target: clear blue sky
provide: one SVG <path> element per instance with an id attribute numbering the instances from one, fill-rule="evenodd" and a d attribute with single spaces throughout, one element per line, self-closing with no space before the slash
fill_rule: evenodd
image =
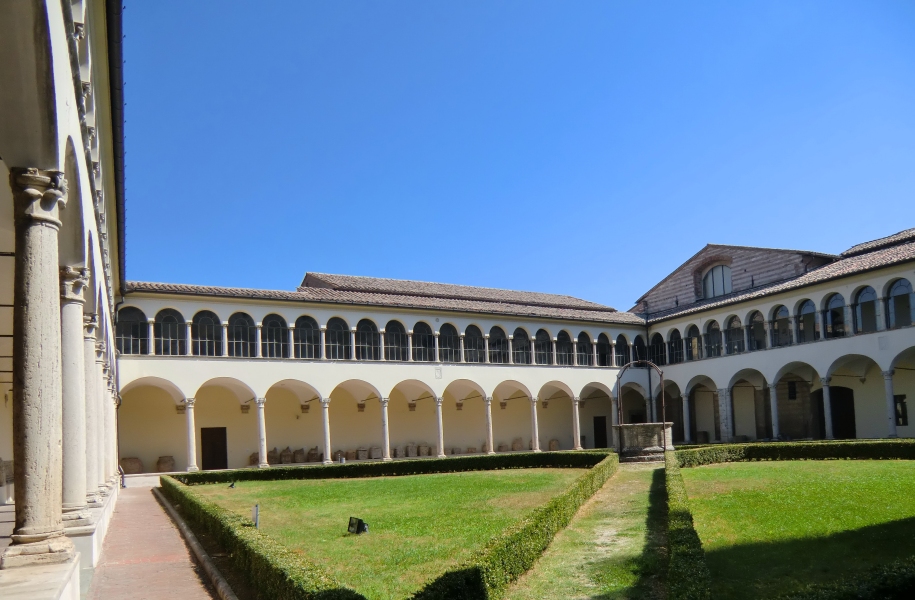
<path id="1" fill-rule="evenodd" d="M 627 309 L 638 296 L 708 242 L 835 251 L 915 225 L 915 3 L 908 1 L 806 2 L 432 1 L 126 1 L 127 276 L 132 279 L 293 290 L 307 270 L 565 293 Z"/>

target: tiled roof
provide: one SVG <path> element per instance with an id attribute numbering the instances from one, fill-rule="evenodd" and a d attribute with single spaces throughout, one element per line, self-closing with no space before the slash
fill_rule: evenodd
<path id="1" fill-rule="evenodd" d="M 450 284 L 356 276 L 316 273 L 307 273 L 298 291 L 304 291 L 317 288 L 329 288 L 334 290 L 461 300 L 473 300 L 535 306 L 562 308 L 573 308 L 609 312 L 615 312 L 614 308 L 569 296 L 534 292 L 528 292 Z"/>
<path id="2" fill-rule="evenodd" d="M 672 318 L 691 314 L 793 290 L 872 270 L 915 260 L 915 241 L 913 241 L 843 258 L 793 279 L 700 302 L 648 315 L 648 323 L 655 323 Z"/>
<path id="3" fill-rule="evenodd" d="M 892 235 L 856 245 L 842 253 L 842 257 L 850 257 L 873 251 L 879 249 L 911 241 L 915 241 L 915 227 Z"/>
<path id="4" fill-rule="evenodd" d="M 125 293 L 154 293 L 188 295 L 258 300 L 270 300 L 400 308 L 426 309 L 447 311 L 595 322 L 637 326 L 644 326 L 644 320 L 636 314 L 616 311 L 600 305 L 594 305 L 598 310 L 580 309 L 577 305 L 562 307 L 514 302 L 456 298 L 448 298 L 413 295 L 341 290 L 317 287 L 303 287 L 296 291 L 279 291 L 163 283 L 127 281 Z M 564 297 L 541 294 L 555 299 Z"/>

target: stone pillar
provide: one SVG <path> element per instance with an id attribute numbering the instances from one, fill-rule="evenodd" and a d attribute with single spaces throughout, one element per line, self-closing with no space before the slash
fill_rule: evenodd
<path id="1" fill-rule="evenodd" d="M 264 468 L 269 466 L 267 459 L 267 440 L 266 433 L 265 410 L 265 406 L 266 398 L 256 398 L 259 439 L 259 459 L 258 468 Z"/>
<path id="2" fill-rule="evenodd" d="M 331 442 L 329 416 L 329 404 L 331 400 L 330 398 L 321 398 L 323 423 L 324 441 L 324 464 L 331 464 L 333 461 L 331 454 Z"/>
<path id="3" fill-rule="evenodd" d="M 611 366 L 618 366 L 616 356 L 616 340 L 611 340 L 611 351 L 610 362 L 609 360 Z"/>
<path id="4" fill-rule="evenodd" d="M 63 491 L 62 506 L 64 512 L 73 512 L 85 507 L 87 499 L 86 450 L 86 417 L 84 341 L 83 307 L 84 303 L 83 293 L 88 282 L 88 270 L 63 267 L 60 271 L 60 306 L 62 370 L 62 439 L 63 443 L 62 478 Z"/>
<path id="5" fill-rule="evenodd" d="M 383 445 L 383 461 L 391 461 L 390 450 L 390 437 L 389 433 L 388 410 L 389 398 L 380 398 L 381 408 L 382 423 Z"/>
<path id="6" fill-rule="evenodd" d="M 634 350 L 634 343 L 629 343 L 629 352 L 630 356 L 629 359 L 630 361 L 634 361 L 636 360 L 636 356 Z"/>
<path id="7" fill-rule="evenodd" d="M 654 418 L 652 407 L 653 402 L 650 394 L 645 398 L 646 422 L 657 422 Z"/>
<path id="8" fill-rule="evenodd" d="M 537 365 L 535 338 L 531 338 L 530 342 L 531 358 L 531 365 Z"/>
<path id="9" fill-rule="evenodd" d="M 98 488 L 103 494 L 107 494 L 108 463 L 107 426 L 107 404 L 105 390 L 103 386 L 104 376 L 104 365 L 105 347 L 104 332 L 100 331 L 100 339 L 96 342 L 95 355 L 95 376 L 93 380 L 95 391 L 93 395 L 97 406 L 98 424 L 98 436 L 93 442 L 98 450 L 97 462 Z"/>
<path id="10" fill-rule="evenodd" d="M 552 363 L 554 366 L 558 365 L 557 350 L 557 338 L 553 338 L 552 341 Z"/>
<path id="11" fill-rule="evenodd" d="M 288 358 L 295 358 L 295 325 L 288 325 Z"/>
<path id="12" fill-rule="evenodd" d="M 888 438 L 897 438 L 896 409 L 895 403 L 893 382 L 892 378 L 895 371 L 892 370 L 882 372 L 885 384 L 886 404 L 886 413 L 888 421 Z"/>
<path id="13" fill-rule="evenodd" d="M 689 443 L 692 441 L 691 436 L 691 418 L 689 408 L 689 394 L 686 393 L 681 394 L 683 419 L 684 437 L 684 442 Z"/>
<path id="14" fill-rule="evenodd" d="M 535 452 L 540 452 L 539 437 L 539 431 L 537 409 L 537 403 L 538 399 L 535 397 L 531 397 L 531 410 L 532 432 L 532 450 Z"/>
<path id="15" fill-rule="evenodd" d="M 87 501 L 91 503 L 98 502 L 97 491 L 99 480 L 98 470 L 99 466 L 99 455 L 97 442 L 101 434 L 98 411 L 95 356 L 96 332 L 98 326 L 96 314 L 84 315 L 83 360 L 85 390 L 84 395 L 86 419 L 86 473 Z"/>
<path id="16" fill-rule="evenodd" d="M 592 356 L 593 364 L 594 368 L 599 366 L 598 353 L 598 345 L 596 340 L 592 344 L 592 350 L 593 358 Z"/>
<path id="17" fill-rule="evenodd" d="M 154 319 L 148 319 L 148 355 L 155 355 L 155 323 Z"/>
<path id="18" fill-rule="evenodd" d="M 199 470 L 196 460 L 196 431 L 194 411 L 195 398 L 187 398 L 185 401 L 186 410 L 187 458 L 187 472 L 194 472 Z"/>
<path id="19" fill-rule="evenodd" d="M 768 384 L 768 388 L 770 392 L 770 412 L 772 424 L 772 434 L 773 438 L 778 439 L 780 435 L 779 418 L 777 395 L 777 384 Z"/>
<path id="20" fill-rule="evenodd" d="M 413 330 L 409 330 L 407 334 L 408 336 L 407 340 L 408 342 L 408 361 L 411 362 L 413 361 Z"/>
<path id="21" fill-rule="evenodd" d="M 484 338 L 484 343 L 485 363 L 490 364 L 489 341 L 489 335 L 485 333 Z"/>
<path id="22" fill-rule="evenodd" d="M 439 338 L 440 336 L 440 332 L 434 332 L 434 348 L 435 362 L 442 363 L 441 357 L 440 350 L 440 342 Z"/>
<path id="23" fill-rule="evenodd" d="M 62 510 L 62 450 L 61 332 L 58 265 L 59 211 L 66 206 L 66 181 L 62 172 L 11 168 L 10 183 L 14 195 L 15 257 L 13 335 L 13 418 L 15 521 L 11 545 L 0 558 L 0 568 L 69 561 L 74 555 L 73 543 L 63 535 Z"/>
<path id="24" fill-rule="evenodd" d="M 823 407 L 825 430 L 825 437 L 830 440 L 834 438 L 831 405 L 830 387 L 829 386 L 831 378 L 827 377 L 820 378 L 820 380 L 823 387 Z"/>
<path id="25" fill-rule="evenodd" d="M 573 339 L 572 346 L 573 344 L 573 366 L 579 366 L 578 355 L 578 343 L 577 339 Z"/>
<path id="26" fill-rule="evenodd" d="M 257 323 L 255 326 L 255 337 L 256 351 L 255 355 L 258 359 L 263 357 L 262 346 L 261 347 L 262 339 L 262 323 Z"/>
<path id="27" fill-rule="evenodd" d="M 192 321 L 186 321 L 186 350 L 185 354 L 189 356 L 193 355 L 192 338 Z"/>
<path id="28" fill-rule="evenodd" d="M 887 329 L 887 319 L 885 316 L 887 313 L 887 298 L 878 298 L 875 304 L 875 314 L 877 330 L 879 331 L 883 331 Z M 894 418 L 894 424 L 895 422 L 895 416 Z"/>
<path id="29" fill-rule="evenodd" d="M 351 353 L 350 360 L 356 361 L 356 332 L 357 328 L 353 327 L 350 332 L 351 344 Z"/>
<path id="30" fill-rule="evenodd" d="M 443 419 L 442 409 L 443 399 L 442 397 L 436 397 L 435 401 L 436 405 L 437 430 L 438 434 L 438 457 L 442 458 L 446 456 L 444 450 L 444 442 Z"/>
<path id="31" fill-rule="evenodd" d="M 575 396 L 572 400 L 572 405 L 573 413 L 572 417 L 573 435 L 573 450 L 582 450 L 581 442 L 579 408 L 580 398 Z"/>
<path id="32" fill-rule="evenodd" d="M 228 322 L 226 321 L 221 323 L 222 325 L 222 344 L 221 353 L 223 357 L 229 357 L 228 348 L 229 344 L 228 335 Z"/>
<path id="33" fill-rule="evenodd" d="M 844 335 L 847 336 L 855 334 L 854 321 L 854 317 L 852 307 L 850 304 L 846 304 L 844 308 Z"/>
<path id="34" fill-rule="evenodd" d="M 466 363 L 465 356 L 465 334 L 461 333 L 459 336 L 460 344 L 460 363 Z"/>
<path id="35" fill-rule="evenodd" d="M 509 363 L 507 364 L 514 364 L 513 355 L 513 336 L 508 336 L 509 353 L 508 351 Z"/>
<path id="36" fill-rule="evenodd" d="M 326 333 L 327 329 L 325 325 L 325 327 L 320 327 L 320 333 L 321 355 L 321 360 L 328 360 L 327 356 Z"/>
<path id="37" fill-rule="evenodd" d="M 719 422 L 722 442 L 731 442 L 733 437 L 730 404 L 730 398 L 729 389 L 725 388 L 718 389 L 719 399 Z"/>
<path id="38" fill-rule="evenodd" d="M 486 437 L 487 443 L 487 454 L 495 454 L 495 449 L 493 443 L 492 410 L 491 411 L 492 400 L 492 396 L 486 396 L 484 400 L 485 406 Z"/>
<path id="39" fill-rule="evenodd" d="M 611 425 L 615 426 L 620 424 L 619 403 L 618 399 L 610 395 L 611 405 Z M 619 447 L 618 438 L 618 429 L 611 426 L 611 443 L 613 447 Z"/>
<path id="40" fill-rule="evenodd" d="M 104 434 L 102 442 L 105 447 L 106 463 L 105 470 L 106 481 L 108 485 L 112 484 L 114 479 L 118 474 L 119 458 L 116 454 L 115 450 L 115 446 L 112 442 L 114 427 L 114 408 L 110 388 L 111 369 L 106 357 L 103 367 L 103 374 L 101 390 L 102 402 L 104 409 Z"/>
<path id="41" fill-rule="evenodd" d="M 386 340 L 385 335 L 386 331 L 382 328 L 379 332 L 380 338 L 380 360 L 385 362 L 386 358 L 385 354 Z"/>

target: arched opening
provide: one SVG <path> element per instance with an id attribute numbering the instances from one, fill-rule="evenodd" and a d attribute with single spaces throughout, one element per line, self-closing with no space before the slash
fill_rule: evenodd
<path id="1" fill-rule="evenodd" d="M 464 346 L 465 361 L 469 363 L 486 363 L 485 345 L 485 341 L 481 331 L 476 325 L 470 325 L 465 329 Z"/>
<path id="2" fill-rule="evenodd" d="M 187 355 L 186 343 L 187 337 L 186 324 L 182 315 L 175 309 L 163 309 L 157 313 L 154 326 L 155 350 L 155 355 Z"/>
<path id="3" fill-rule="evenodd" d="M 362 319 L 357 323 L 356 334 L 356 359 L 364 361 L 373 361 L 380 360 L 381 356 L 381 352 L 380 335 L 374 322 L 369 319 Z"/>
<path id="4" fill-rule="evenodd" d="M 816 308 L 813 302 L 809 299 L 802 302 L 798 309 L 797 322 L 797 343 L 805 343 L 818 340 L 820 334 L 816 316 Z"/>
<path id="5" fill-rule="evenodd" d="M 116 336 L 117 351 L 123 355 L 145 355 L 149 353 L 148 326 L 148 321 L 143 311 L 134 307 L 124 307 L 117 313 Z"/>
<path id="6" fill-rule="evenodd" d="M 907 279 L 898 279 L 890 287 L 887 302 L 887 324 L 890 329 L 902 327 L 911 326 L 915 320 L 913 296 L 912 286 Z"/>
<path id="7" fill-rule="evenodd" d="M 192 350 L 194 355 L 201 356 L 222 356 L 222 328 L 220 320 L 216 314 L 207 310 L 203 310 L 196 313 L 192 320 Z"/>
<path id="8" fill-rule="evenodd" d="M 288 379 L 273 384 L 265 394 L 266 402 L 264 406 L 268 456 L 280 464 L 318 462 L 323 461 L 324 448 L 323 443 L 323 419 L 320 395 L 314 387 L 301 381 Z"/>
<path id="9" fill-rule="evenodd" d="M 734 442 L 745 442 L 758 439 L 770 439 L 773 435 L 771 416 L 771 409 L 768 386 L 765 378 L 759 370 L 747 368 L 740 371 L 733 376 L 729 382 L 731 423 Z"/>
<path id="10" fill-rule="evenodd" d="M 509 361 L 509 347 L 508 340 L 503 330 L 497 326 L 493 326 L 490 331 L 489 347 L 490 361 L 493 364 L 507 364 Z"/>
<path id="11" fill-rule="evenodd" d="M 203 470 L 230 468 L 241 468 L 257 464 L 259 448 L 259 429 L 255 394 L 249 386 L 233 378 L 216 378 L 203 384 L 195 394 L 195 413 L 197 464 Z"/>
<path id="12" fill-rule="evenodd" d="M 334 317 L 328 321 L 326 332 L 326 352 L 328 360 L 348 360 L 352 357 L 351 338 L 351 333 L 347 324 L 342 318 Z"/>
<path id="13" fill-rule="evenodd" d="M 668 344 L 668 352 L 669 364 L 678 364 L 684 361 L 684 347 L 680 332 L 678 329 L 674 329 L 670 332 Z"/>
<path id="14" fill-rule="evenodd" d="M 295 358 L 304 359 L 320 359 L 322 355 L 320 329 L 315 319 L 309 316 L 303 315 L 298 318 L 295 323 L 295 327 L 293 336 L 295 348 Z"/>
<path id="15" fill-rule="evenodd" d="M 915 437 L 915 414 L 910 409 L 915 401 L 915 346 L 911 346 L 898 354 L 891 363 L 890 378 L 891 389 L 895 411 L 895 418 L 896 432 L 899 437 Z M 859 437 L 871 437 L 870 433 L 878 433 L 881 437 L 887 435 L 889 429 L 884 422 L 884 433 L 880 434 L 878 429 L 872 428 L 868 418 L 868 428 L 859 433 Z M 886 390 L 883 397 L 886 399 Z"/>
<path id="16" fill-rule="evenodd" d="M 401 381 L 390 391 L 389 398 L 388 414 L 391 456 L 396 458 L 417 456 L 418 452 L 410 453 L 410 446 L 417 448 L 424 446 L 429 447 L 428 456 L 438 456 L 438 433 L 436 395 L 426 383 L 416 380 Z M 446 446 L 444 452 L 449 455 L 453 449 Z M 443 425 L 446 408 L 443 404 Z"/>
<path id="17" fill-rule="evenodd" d="M 553 364 L 553 356 L 552 341 L 548 332 L 543 329 L 537 331 L 535 338 L 535 356 L 536 364 L 541 365 L 549 365 Z"/>
<path id="18" fill-rule="evenodd" d="M 630 362 L 630 354 L 628 341 L 624 335 L 621 334 L 617 336 L 615 348 L 616 358 L 616 366 L 624 366 Z"/>
<path id="19" fill-rule="evenodd" d="M 388 322 L 385 328 L 385 352 L 387 361 L 398 361 L 403 362 L 409 360 L 408 343 L 408 337 L 404 327 L 399 321 L 393 320 Z"/>
<path id="20" fill-rule="evenodd" d="M 722 355 L 722 338 L 719 324 L 713 320 L 706 326 L 705 343 L 705 357 L 717 357 Z"/>
<path id="21" fill-rule="evenodd" d="M 827 370 L 827 378 L 820 382 L 829 386 L 829 412 L 831 429 L 834 439 L 874 438 L 885 437 L 889 434 L 886 382 L 880 366 L 869 356 L 856 354 L 840 356 Z M 907 379 L 915 381 L 904 369 L 897 369 L 892 377 L 894 399 L 905 391 L 899 384 Z M 819 409 L 820 434 L 825 436 L 827 432 L 825 419 L 827 412 L 825 407 Z M 825 390 L 818 390 L 813 393 L 820 406 L 824 406 L 826 397 Z"/>
<path id="22" fill-rule="evenodd" d="M 456 449 L 462 449 L 464 453 L 488 452 L 487 443 L 485 392 L 479 384 L 470 380 L 461 379 L 450 382 L 442 394 L 443 400 L 442 412 L 443 418 L 444 445 L 447 454 Z M 493 402 L 492 411 L 498 410 L 498 404 Z"/>
<path id="23" fill-rule="evenodd" d="M 432 330 L 430 326 L 423 322 L 419 322 L 414 325 L 412 337 L 413 341 L 413 360 L 419 362 L 434 362 L 436 359 L 434 355 L 434 338 Z"/>
<path id="24" fill-rule="evenodd" d="M 442 362 L 451 363 L 457 363 L 461 362 L 460 339 L 456 327 L 448 323 L 444 323 L 440 328 L 439 341 L 439 349 Z"/>
<path id="25" fill-rule="evenodd" d="M 601 333 L 598 337 L 597 342 L 597 352 L 598 366 L 605 367 L 612 366 L 612 347 L 609 338 L 605 333 Z"/>
<path id="26" fill-rule="evenodd" d="M 256 356 L 256 332 L 253 319 L 247 314 L 239 312 L 234 314 L 229 318 L 227 331 L 229 356 L 236 357 L 252 357 Z"/>
<path id="27" fill-rule="evenodd" d="M 842 294 L 834 293 L 829 297 L 824 311 L 825 333 L 825 338 L 829 339 L 843 337 L 846 335 L 845 310 L 845 302 Z"/>
<path id="28" fill-rule="evenodd" d="M 157 464 L 167 468 L 171 458 L 174 462 L 173 471 L 187 471 L 187 429 L 184 411 L 184 394 L 171 382 L 157 378 L 146 378 L 129 383 L 121 391 L 122 402 L 118 410 L 118 444 L 119 458 L 139 458 L 146 473 L 157 473 Z"/>
<path id="29" fill-rule="evenodd" d="M 691 427 L 691 437 L 694 443 L 703 444 L 721 440 L 720 414 L 717 387 L 714 381 L 706 376 L 697 376 L 687 385 Z"/>
<path id="30" fill-rule="evenodd" d="M 521 383 L 516 381 L 503 381 L 493 390 L 492 416 L 494 444 L 498 452 L 528 450 L 532 449 L 531 393 L 529 389 Z"/>
<path id="31" fill-rule="evenodd" d="M 688 329 L 685 347 L 686 360 L 691 361 L 702 359 L 701 352 L 702 342 L 699 328 L 695 325 L 691 325 Z"/>
<path id="32" fill-rule="evenodd" d="M 822 395 L 816 396 L 812 393 L 820 387 L 820 376 L 814 368 L 805 363 L 794 362 L 782 367 L 774 379 L 780 438 L 789 440 L 798 439 L 822 439 Z"/>
<path id="33" fill-rule="evenodd" d="M 574 393 L 565 383 L 557 381 L 552 381 L 543 385 L 537 394 L 538 400 L 537 406 L 539 443 L 540 449 L 544 451 L 569 450 L 574 447 L 572 418 L 573 417 L 572 400 Z"/>
<path id="34" fill-rule="evenodd" d="M 855 321 L 854 325 L 855 329 L 855 333 L 869 333 L 877 331 L 877 295 L 875 289 L 869 286 L 867 286 L 858 291 L 854 301 L 853 310 Z"/>
<path id="35" fill-rule="evenodd" d="M 649 412 L 650 408 L 644 388 L 637 384 L 630 382 L 621 386 L 620 391 L 620 396 L 622 419 L 622 424 L 632 424 L 647 423 L 652 420 Z"/>
<path id="36" fill-rule="evenodd" d="M 749 317 L 748 334 L 749 350 L 754 351 L 763 350 L 767 348 L 766 335 L 765 318 L 760 311 L 753 311 Z"/>
<path id="37" fill-rule="evenodd" d="M 727 320 L 727 326 L 724 333 L 726 353 L 729 354 L 742 353 L 745 349 L 744 332 L 740 318 L 736 316 L 734 316 Z"/>
<path id="38" fill-rule="evenodd" d="M 669 380 L 665 380 L 664 391 L 663 396 L 660 388 L 655 394 L 654 420 L 658 422 L 673 422 L 671 430 L 672 438 L 673 443 L 682 443 L 684 440 L 684 423 L 680 388 L 677 384 Z"/>
<path id="39" fill-rule="evenodd" d="M 289 337 L 287 324 L 284 318 L 275 314 L 270 314 L 262 320 L 262 356 L 268 358 L 289 358 Z"/>
<path id="40" fill-rule="evenodd" d="M 577 353 L 578 365 L 583 366 L 591 366 L 593 362 L 593 350 L 591 338 L 586 332 L 580 332 L 577 341 Z"/>
<path id="41" fill-rule="evenodd" d="M 579 410 L 581 445 L 585 449 L 598 448 L 607 448 L 615 446 L 615 436 L 612 427 L 616 417 L 613 413 L 610 388 L 605 383 L 593 382 L 584 386 L 580 393 Z"/>
<path id="42" fill-rule="evenodd" d="M 659 333 L 654 333 L 651 338 L 651 342 L 649 346 L 649 360 L 657 365 L 661 365 L 662 366 L 666 364 L 666 350 L 663 336 Z"/>
<path id="43" fill-rule="evenodd" d="M 572 365 L 574 361 L 573 356 L 573 346 L 571 336 L 564 330 L 559 332 L 556 343 L 556 360 L 558 365 Z"/>
<path id="44" fill-rule="evenodd" d="M 531 364 L 532 358 L 530 338 L 525 330 L 521 328 L 516 328 L 513 335 L 512 344 L 512 359 L 514 363 L 524 365 Z"/>
<path id="45" fill-rule="evenodd" d="M 643 361 L 647 359 L 647 348 L 644 340 L 641 335 L 635 337 L 633 345 L 633 360 L 638 361 Z"/>
<path id="46" fill-rule="evenodd" d="M 380 393 L 373 385 L 361 380 L 349 380 L 338 385 L 330 394 L 329 417 L 331 432 L 332 454 L 331 459 L 337 461 L 341 455 L 349 461 L 374 456 L 380 459 L 382 453 L 383 433 L 381 412 Z"/>
<path id="47" fill-rule="evenodd" d="M 792 335 L 790 317 L 790 313 L 787 307 L 783 306 L 779 306 L 773 311 L 772 332 L 772 343 L 773 347 L 783 347 L 792 345 Z"/>

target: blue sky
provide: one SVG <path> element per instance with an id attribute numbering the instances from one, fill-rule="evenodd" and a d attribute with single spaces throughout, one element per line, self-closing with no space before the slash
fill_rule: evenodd
<path id="1" fill-rule="evenodd" d="M 132 279 L 293 290 L 307 271 L 415 279 L 570 294 L 628 310 L 636 298 L 708 242 L 835 251 L 915 225 L 915 3 L 908 1 L 743 2 L 481 1 L 127 1 L 125 10 L 127 221 L 127 276 Z"/>

